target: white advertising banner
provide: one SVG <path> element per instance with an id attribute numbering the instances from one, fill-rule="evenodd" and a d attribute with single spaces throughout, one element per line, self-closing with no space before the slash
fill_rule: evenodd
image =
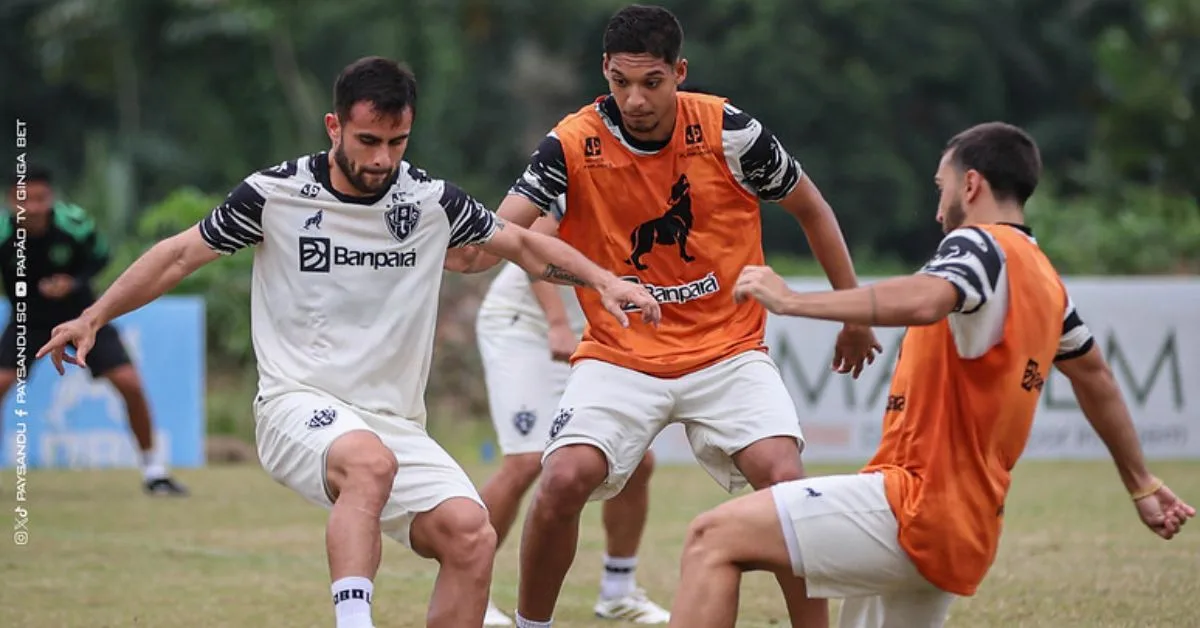
<path id="1" fill-rule="evenodd" d="M 1083 318 L 1107 357 L 1130 410 L 1148 459 L 1200 459 L 1200 279 L 1139 278 L 1068 278 L 1064 280 Z M 806 461 L 861 464 L 871 457 L 878 443 L 890 380 L 903 329 L 882 327 L 875 331 L 884 348 L 883 355 L 856 380 L 830 371 L 834 341 L 841 324 L 772 316 L 768 320 L 767 345 L 796 404 L 807 442 Z M 1024 455 L 1026 459 L 1105 459 L 1109 455 L 1079 410 L 1068 380 L 1055 369 L 1044 388 L 1033 430 Z M 672 425 L 653 445 L 661 463 L 694 461 L 680 425 Z M 792 288 L 801 291 L 828 290 L 824 280 L 792 280 Z"/>

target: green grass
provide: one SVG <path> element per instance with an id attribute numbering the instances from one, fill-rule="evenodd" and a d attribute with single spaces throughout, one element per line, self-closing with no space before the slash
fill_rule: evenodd
<path id="1" fill-rule="evenodd" d="M 254 465 L 180 472 L 195 494 L 187 500 L 151 500 L 140 495 L 137 472 L 34 471 L 28 476 L 29 545 L 18 548 L 7 538 L 0 553 L 0 626 L 73 628 L 226 626 L 291 627 L 332 625 L 323 541 L 324 513 L 275 483 Z M 1194 530 L 1167 544 L 1143 529 L 1108 463 L 1027 463 L 1019 466 L 1008 508 L 1007 527 L 998 561 L 977 596 L 954 605 L 949 626 L 979 628 L 1033 626 L 1076 627 L 1195 626 L 1194 604 L 1200 597 L 1200 533 Z M 638 579 L 655 599 L 666 605 L 672 598 L 684 529 L 693 515 L 726 499 L 701 470 L 689 467 L 661 467 L 654 480 L 651 519 L 645 539 Z M 375 616 L 379 627 L 422 627 L 425 603 L 435 575 L 435 564 L 415 558 L 393 542 L 385 540 L 383 565 L 377 581 Z M 560 602 L 557 626 L 606 626 L 591 618 L 603 545 L 597 504 L 586 510 L 579 555 Z M 766 574 L 750 574 L 744 581 L 740 626 L 784 625 L 782 600 Z M 503 608 L 511 609 L 515 598 L 517 545 L 512 541 L 501 548 L 495 573 L 494 595 Z M 1182 496 L 1200 497 L 1200 463 L 1170 463 L 1155 468 Z M 495 467 L 471 462 L 468 471 L 480 483 Z M 6 471 L 2 496 L 8 506 L 14 506 L 10 471 Z M 464 447 L 464 461 L 478 458 Z M 821 467 L 816 474 L 844 470 Z"/>

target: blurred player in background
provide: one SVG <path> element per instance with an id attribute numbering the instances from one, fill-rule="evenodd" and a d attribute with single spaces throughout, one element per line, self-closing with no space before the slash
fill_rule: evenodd
<path id="1" fill-rule="evenodd" d="M 1069 379 L 1083 413 L 1114 458 L 1120 478 L 1145 526 L 1169 540 L 1195 512 L 1146 469 L 1136 431 L 1111 371 L 1055 271 L 1024 222 L 1024 206 L 1040 179 L 1041 161 L 1036 144 L 1023 130 L 1003 123 L 987 123 L 964 131 L 948 143 L 935 177 L 941 194 L 937 216 L 946 234 L 935 256 L 916 274 L 849 291 L 794 294 L 769 267 L 747 267 L 738 281 L 736 296 L 755 299 L 777 314 L 873 325 L 908 327 L 892 381 L 879 450 L 861 473 L 790 481 L 731 501 L 696 519 L 689 533 L 671 624 L 683 628 L 734 627 L 740 577 L 744 570 L 788 568 L 807 580 L 810 595 L 845 599 L 839 623 L 846 628 L 941 627 L 956 596 L 972 596 L 995 561 L 1012 470 L 1026 446 L 1043 386 L 1054 365 Z"/>
<path id="2" fill-rule="evenodd" d="M 649 288 L 663 305 L 663 324 L 657 331 L 638 325 L 624 330 L 602 319 L 600 305 L 591 295 L 579 294 L 589 324 L 552 426 L 541 477 L 522 537 L 518 626 L 533 628 L 548 626 L 576 549 L 580 513 L 589 499 L 607 499 L 619 493 L 660 431 L 670 422 L 683 422 L 698 461 L 722 487 L 732 492 L 748 483 L 757 488 L 803 477 L 801 428 L 794 403 L 764 345 L 766 312 L 758 302 L 734 303 L 732 288 L 743 266 L 763 264 L 760 201 L 777 202 L 797 219 L 835 289 L 852 289 L 858 282 L 835 215 L 800 165 L 759 121 L 717 96 L 678 92 L 687 75 L 682 30 L 674 15 L 661 7 L 634 5 L 614 14 L 604 33 L 603 71 L 612 92 L 563 119 L 539 144 L 528 167 L 497 211 L 503 218 L 526 226 L 545 214 L 538 229 L 553 232 L 604 267 Z M 856 376 L 880 347 L 868 325 L 847 324 L 837 338 L 834 368 Z M 803 581 L 782 568 L 777 572 L 794 626 L 825 626 L 828 604 L 806 597 Z M 495 262 L 493 256 L 465 253 L 450 268 L 474 271 Z M 565 193 L 567 206 L 557 213 L 552 202 Z"/>
<path id="3" fill-rule="evenodd" d="M 330 511 L 326 539 L 334 609 L 338 628 L 370 628 L 375 578 L 381 556 L 381 532 L 441 564 L 426 616 L 428 627 L 459 627 L 482 625 L 494 561 L 495 537 L 482 502 L 466 473 L 426 432 L 425 395 L 446 249 L 472 244 L 514 261 L 535 276 L 569 275 L 597 291 L 620 325 L 629 323 L 621 307 L 643 307 L 648 323 L 658 320 L 657 304 L 642 288 L 619 280 L 558 240 L 506 225 L 466 192 L 403 161 L 416 111 L 417 87 L 412 73 L 394 61 L 371 56 L 347 65 L 334 84 L 334 112 L 324 116 L 332 150 L 305 156 L 250 175 L 202 223 L 154 246 L 134 263 L 83 316 L 59 326 L 41 353 L 52 352 L 60 369 L 67 345 L 78 347 L 72 362 L 84 363 L 101 325 L 162 295 L 188 274 L 223 255 L 256 245 L 252 284 L 252 331 L 259 371 L 259 393 L 254 403 L 258 455 L 271 478 Z"/>
<path id="4" fill-rule="evenodd" d="M 579 343 L 586 321 L 573 290 L 530 277 L 521 267 L 507 263 L 492 283 L 477 315 L 477 336 L 483 364 L 491 414 L 503 460 L 500 468 L 480 491 L 501 544 L 515 521 L 521 500 L 541 472 L 541 455 L 550 437 L 555 412 L 571 371 L 567 362 Z M 599 618 L 627 620 L 642 624 L 660 624 L 668 622 L 670 613 L 648 599 L 635 580 L 636 557 L 646 522 L 649 505 L 649 482 L 653 466 L 653 453 L 648 451 L 620 494 L 604 502 L 602 519 L 607 537 L 600 596 L 593 610 Z M 490 603 L 484 626 L 510 626 L 512 621 Z"/>
<path id="5" fill-rule="evenodd" d="M 54 327 L 81 314 L 96 299 L 90 282 L 109 263 L 108 249 L 92 218 L 81 207 L 56 200 L 50 171 L 32 166 L 23 176 L 13 180 L 7 192 L 7 207 L 0 221 L 0 252 L 3 262 L 3 278 L 10 305 L 10 320 L 0 339 L 0 399 L 4 398 L 16 381 L 18 369 L 32 371 L 35 350 L 49 340 Z M 115 327 L 106 324 L 97 330 L 93 358 L 89 367 L 92 377 L 108 379 L 125 403 L 130 429 L 137 442 L 145 492 L 151 495 L 185 496 L 188 490 L 168 474 L 168 452 L 155 448 L 151 414 L 142 383 Z M 17 324 L 13 314 L 18 299 L 24 301 L 26 318 L 25 342 L 18 352 Z M 17 294 L 18 264 L 24 265 L 25 294 Z M 24 228 L 23 259 L 18 257 L 17 227 Z M 18 225 L 17 213 L 24 216 Z"/>

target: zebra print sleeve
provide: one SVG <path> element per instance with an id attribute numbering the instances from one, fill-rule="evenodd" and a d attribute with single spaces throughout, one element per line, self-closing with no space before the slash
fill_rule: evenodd
<path id="1" fill-rule="evenodd" d="M 557 211 L 562 207 L 555 204 L 555 200 L 564 195 L 567 190 L 567 168 L 561 140 L 552 132 L 543 138 L 530 158 L 530 162 L 525 171 L 508 193 L 522 196 L 529 200 L 545 214 L 553 214 L 557 219 L 563 217 Z"/>
<path id="2" fill-rule="evenodd" d="M 263 239 L 262 220 L 262 212 L 266 201 L 265 194 L 247 178 L 234 188 L 222 203 L 211 211 L 199 224 L 200 233 L 209 247 L 222 255 L 230 255 L 244 248 L 261 243 Z"/>

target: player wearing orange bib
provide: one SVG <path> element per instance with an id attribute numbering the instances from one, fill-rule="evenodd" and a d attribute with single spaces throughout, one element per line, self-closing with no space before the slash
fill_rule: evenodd
<path id="1" fill-rule="evenodd" d="M 614 15 L 605 31 L 603 69 L 612 93 L 564 118 L 540 144 L 529 167 L 497 211 L 502 217 L 526 226 L 550 211 L 541 224 L 557 225 L 559 236 L 604 268 L 647 287 L 662 305 L 663 318 L 657 329 L 636 322 L 626 329 L 601 319 L 596 300 L 581 290 L 578 297 L 589 324 L 572 359 L 573 370 L 552 424 L 541 479 L 527 517 L 522 540 L 518 626 L 549 626 L 561 585 L 574 557 L 580 513 L 589 499 L 606 499 L 619 493 L 658 433 L 671 422 L 683 422 L 697 459 L 717 482 L 731 492 L 747 483 L 757 488 L 803 477 L 802 436 L 796 408 L 764 346 L 766 311 L 756 302 L 735 303 L 731 291 L 742 267 L 763 263 L 760 201 L 774 201 L 797 217 L 835 289 L 854 288 L 856 277 L 835 216 L 800 166 L 760 122 L 718 97 L 677 91 L 688 70 L 681 56 L 682 31 L 673 14 L 659 7 L 630 6 Z M 848 325 L 837 340 L 837 368 L 856 375 L 879 347 L 868 325 Z M 794 625 L 826 625 L 825 601 L 807 599 L 801 581 L 784 568 L 779 574 Z M 551 213 L 552 202 L 565 193 L 565 212 Z"/>
<path id="2" fill-rule="evenodd" d="M 739 299 L 753 298 L 775 313 L 873 325 L 908 326 L 894 373 L 879 450 L 861 473 L 788 482 L 732 501 L 696 519 L 689 534 L 671 625 L 699 628 L 734 626 L 740 573 L 749 565 L 765 568 L 789 567 L 807 581 L 809 595 L 843 599 L 842 627 L 942 627 L 954 597 L 973 595 L 995 559 L 1011 471 L 1026 446 L 1042 388 L 1053 364 L 1069 378 L 1082 410 L 1111 453 L 1143 523 L 1168 540 L 1196 513 L 1146 470 L 1134 426 L 1110 370 L 1053 267 L 1023 223 L 1023 206 L 1036 187 L 1041 169 L 1037 146 L 1026 133 L 1010 125 L 991 123 L 971 128 L 950 140 L 935 177 L 941 191 L 938 218 L 947 234 L 934 257 L 919 273 L 851 291 L 795 294 L 769 268 L 747 267 L 734 290 Z"/>

